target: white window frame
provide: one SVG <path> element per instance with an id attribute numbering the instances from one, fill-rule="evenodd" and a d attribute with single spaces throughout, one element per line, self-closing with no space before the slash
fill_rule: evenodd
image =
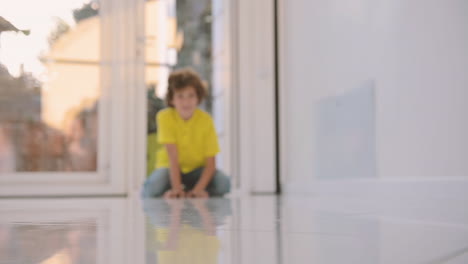
<path id="1" fill-rule="evenodd" d="M 17 172 L 0 175 L 0 197 L 21 196 L 59 196 L 104 195 L 125 195 L 129 189 L 134 189 L 138 186 L 140 178 L 134 175 L 144 174 L 145 157 L 146 127 L 145 113 L 146 99 L 142 67 L 144 67 L 142 50 L 143 44 L 137 36 L 143 36 L 143 29 L 142 16 L 138 16 L 137 12 L 142 13 L 144 0 L 101 0 L 100 4 L 101 38 L 101 52 L 102 56 L 101 71 L 101 96 L 98 106 L 98 167 L 96 172 Z"/>

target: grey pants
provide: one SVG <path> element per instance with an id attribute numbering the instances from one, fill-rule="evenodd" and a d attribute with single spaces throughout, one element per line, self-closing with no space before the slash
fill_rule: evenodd
<path id="1" fill-rule="evenodd" d="M 148 177 L 143 186 L 142 197 L 146 198 L 155 197 L 161 197 L 165 192 L 171 188 L 170 179 L 170 173 L 169 168 L 161 168 L 153 171 L 153 173 Z M 229 177 L 225 175 L 222 171 L 216 170 L 211 180 L 206 189 L 210 196 L 222 196 L 230 191 L 230 181 Z M 200 178 L 204 168 L 202 167 L 188 173 L 181 175 L 182 181 L 185 187 L 185 191 L 191 190 L 196 184 Z"/>

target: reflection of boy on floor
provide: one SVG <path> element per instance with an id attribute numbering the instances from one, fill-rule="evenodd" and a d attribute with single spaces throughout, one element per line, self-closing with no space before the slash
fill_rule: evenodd
<path id="1" fill-rule="evenodd" d="M 184 263 L 198 264 L 196 263 L 211 264 L 218 263 L 218 257 L 222 242 L 216 233 L 216 227 L 225 224 L 226 218 L 232 214 L 230 200 L 223 198 L 213 198 L 209 199 L 190 199 L 186 200 L 178 199 L 144 199 L 144 210 L 149 219 L 148 238 L 147 261 L 154 263 L 170 263 L 172 264 Z"/>
<path id="2" fill-rule="evenodd" d="M 205 96 L 205 89 L 199 76 L 191 70 L 177 70 L 170 75 L 166 102 L 169 107 L 157 113 L 158 143 L 165 145 L 157 154 L 157 164 L 156 169 L 145 182 L 142 193 L 143 197 L 158 197 L 163 196 L 167 198 L 196 197 L 221 196 L 230 191 L 230 180 L 224 173 L 216 169 L 215 157 L 219 150 L 218 141 L 213 121 L 209 114 L 197 108 Z"/>
<path id="3" fill-rule="evenodd" d="M 202 221 L 203 229 L 196 228 L 187 224 L 182 224 L 182 211 L 186 205 L 183 200 L 167 200 L 171 203 L 171 221 L 169 230 L 162 228 L 157 233 L 157 240 L 160 244 L 157 254 L 159 263 L 169 263 L 173 264 L 182 263 L 204 264 L 217 263 L 217 258 L 220 247 L 220 242 L 218 238 L 215 234 L 215 227 L 212 216 L 207 210 L 204 204 L 207 201 L 204 199 L 191 199 L 190 202 L 199 214 Z"/>

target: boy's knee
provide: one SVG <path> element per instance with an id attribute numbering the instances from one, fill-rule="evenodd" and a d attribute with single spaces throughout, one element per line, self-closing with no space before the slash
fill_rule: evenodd
<path id="1" fill-rule="evenodd" d="M 225 194 L 230 192 L 231 186 L 230 178 L 220 171 L 217 171 L 214 178 L 213 179 L 213 186 L 212 195 L 217 196 L 221 196 Z"/>
<path id="2" fill-rule="evenodd" d="M 168 188 L 169 182 L 169 172 L 167 169 L 163 168 L 164 169 L 159 169 L 155 170 L 145 182 L 143 185 L 141 196 L 144 198 L 159 197 L 161 197 Z"/>
<path id="3" fill-rule="evenodd" d="M 156 186 L 149 184 L 145 184 L 143 187 L 141 195 L 143 198 L 147 198 L 160 197 L 164 194 L 164 190 L 158 186 Z"/>

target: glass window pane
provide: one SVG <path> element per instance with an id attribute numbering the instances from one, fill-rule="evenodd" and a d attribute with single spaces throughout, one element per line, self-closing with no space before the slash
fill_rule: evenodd
<path id="1" fill-rule="evenodd" d="M 45 171 L 96 171 L 97 161 L 98 126 L 97 122 L 98 104 L 101 89 L 100 80 L 100 33 L 99 2 L 86 0 L 46 0 L 42 1 L 26 0 L 14 0 L 3 6 L 0 15 L 0 172 Z"/>

